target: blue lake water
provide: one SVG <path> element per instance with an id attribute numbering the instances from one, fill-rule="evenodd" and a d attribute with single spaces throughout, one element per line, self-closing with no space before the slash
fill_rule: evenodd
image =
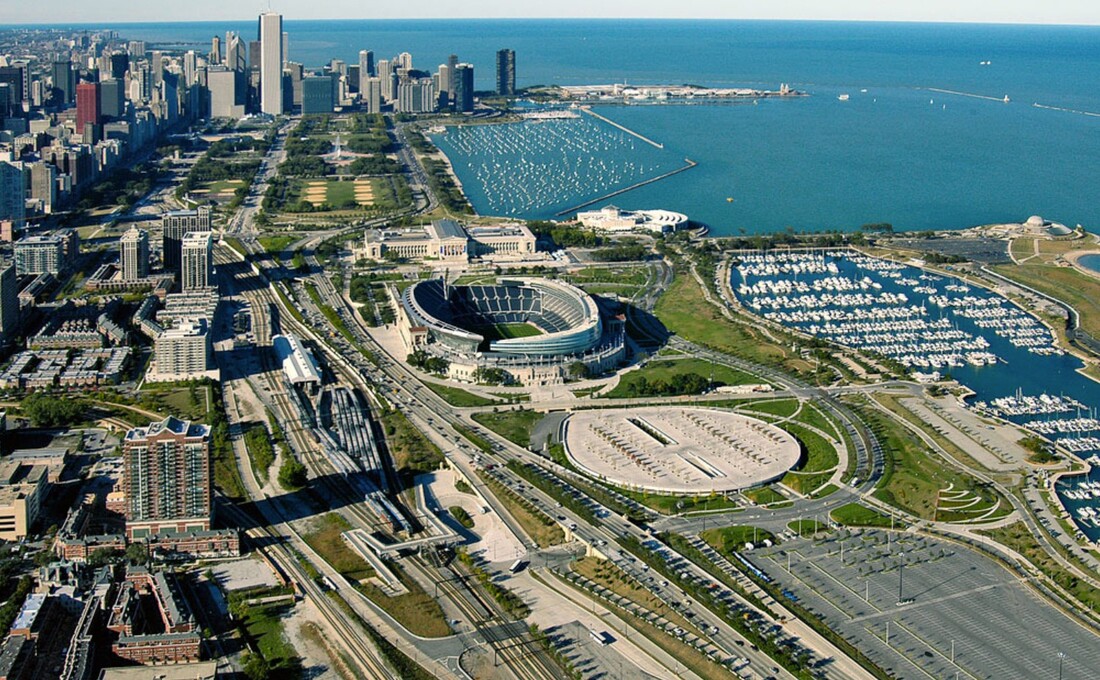
<path id="1" fill-rule="evenodd" d="M 709 225 L 715 234 L 757 233 L 785 229 L 854 229 L 867 222 L 889 222 L 902 229 L 953 228 L 1025 218 L 1036 213 L 1067 224 L 1100 225 L 1100 204 L 1090 199 L 1099 178 L 1094 160 L 1100 150 L 1100 118 L 1033 107 L 1035 103 L 1086 112 L 1100 112 L 1100 27 L 658 20 L 498 20 L 299 21 L 288 18 L 289 58 L 315 68 L 336 57 L 355 64 L 359 49 L 371 49 L 379 59 L 411 51 L 416 67 L 432 71 L 452 53 L 474 64 L 478 89 L 492 89 L 494 51 L 506 46 L 517 51 L 517 84 L 668 83 L 774 88 L 784 81 L 813 96 L 795 101 L 761 101 L 758 106 L 664 106 L 600 108 L 607 116 L 663 143 L 674 159 L 693 158 L 698 168 L 615 198 L 622 208 L 673 208 Z M 130 24 L 116 28 L 127 37 L 206 50 L 211 37 L 232 29 L 255 40 L 255 21 L 223 23 Z M 1010 104 L 931 92 L 926 87 L 1011 98 Z M 469 186 L 476 207 L 488 213 L 493 206 Z M 533 208 L 523 216 L 547 217 L 547 209 Z M 566 204 L 596 197 L 577 193 Z M 848 103 L 836 99 L 841 92 L 852 94 Z M 494 191 L 491 179 L 481 193 Z"/>
<path id="2" fill-rule="evenodd" d="M 1085 255 L 1079 257 L 1077 260 L 1077 264 L 1084 268 L 1097 273 L 1100 273 L 1100 255 Z"/>

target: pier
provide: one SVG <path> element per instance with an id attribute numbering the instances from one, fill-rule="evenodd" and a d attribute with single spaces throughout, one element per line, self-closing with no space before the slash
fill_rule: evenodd
<path id="1" fill-rule="evenodd" d="M 1041 104 L 1037 102 L 1032 105 L 1033 107 L 1041 109 L 1063 112 L 1092 117 L 1100 117 L 1100 113 L 1086 111 L 1061 107 Z"/>
<path id="2" fill-rule="evenodd" d="M 928 91 L 933 92 L 985 100 L 999 102 L 1007 103 L 1008 101 L 1007 95 L 1003 97 L 997 97 L 979 94 L 951 90 L 936 88 L 926 88 Z"/>
<path id="3" fill-rule="evenodd" d="M 690 159 L 684 158 L 686 165 L 674 170 L 652 178 L 638 182 L 632 185 L 555 213 L 555 217 L 559 217 L 576 212 L 583 208 L 602 202 L 616 196 L 646 185 L 657 182 L 672 176 L 686 171 L 699 165 Z"/>
<path id="4" fill-rule="evenodd" d="M 592 111 L 590 107 L 586 106 L 581 106 L 580 110 L 587 114 L 600 120 L 659 149 L 664 149 L 663 144 L 654 141 L 620 124 Z"/>

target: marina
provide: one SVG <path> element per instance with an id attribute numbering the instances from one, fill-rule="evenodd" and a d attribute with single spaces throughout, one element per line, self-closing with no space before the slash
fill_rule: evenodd
<path id="1" fill-rule="evenodd" d="M 444 133 L 433 135 L 432 139 L 449 158 L 471 202 L 479 214 L 535 219 L 549 218 L 562 211 L 589 204 L 687 169 L 681 160 L 652 142 L 607 121 L 601 116 L 577 116 L 556 115 L 521 122 L 490 125 L 448 127 Z"/>
<path id="2" fill-rule="evenodd" d="M 748 252 L 737 254 L 731 273 L 731 286 L 739 302 L 748 310 L 768 320 L 835 343 L 896 361 L 907 368 L 949 375 L 974 392 L 967 405 L 977 413 L 1008 420 L 1050 440 L 1081 459 L 1100 461 L 1100 424 L 1093 412 L 1100 403 L 1100 385 L 1077 372 L 1082 363 L 1058 347 L 1051 329 L 1001 295 L 953 277 L 848 250 L 823 250 L 802 252 Z M 1100 495 L 1091 496 L 1092 484 L 1100 490 L 1100 466 L 1094 465 L 1092 475 L 1065 478 L 1058 483 L 1059 495 L 1082 529 L 1093 541 L 1100 537 L 1100 524 L 1087 522 L 1089 517 L 1100 517 Z M 1080 514 L 1092 509 L 1098 514 Z"/>

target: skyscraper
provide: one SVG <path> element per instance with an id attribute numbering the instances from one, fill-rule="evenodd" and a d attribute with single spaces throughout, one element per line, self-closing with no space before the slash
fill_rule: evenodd
<path id="1" fill-rule="evenodd" d="M 120 268 L 123 281 L 132 282 L 147 277 L 149 273 L 149 241 L 147 232 L 132 226 L 120 239 Z"/>
<path id="2" fill-rule="evenodd" d="M 211 278 L 213 236 L 212 232 L 189 232 L 182 237 L 181 248 L 180 281 L 182 291 L 187 292 L 205 289 L 211 287 Z"/>
<path id="3" fill-rule="evenodd" d="M 375 68 L 374 55 L 373 51 L 367 50 L 361 50 L 359 53 L 359 60 L 361 84 L 361 92 L 363 88 L 362 81 L 375 75 Z"/>
<path id="4" fill-rule="evenodd" d="M 455 100 L 455 74 L 458 63 L 459 63 L 457 55 L 451 54 L 448 58 L 447 63 L 449 75 L 448 88 L 447 93 L 452 106 Z"/>
<path id="5" fill-rule="evenodd" d="M 11 222 L 14 229 L 22 229 L 25 218 L 25 211 L 24 170 L 21 163 L 11 163 L 4 161 L 0 161 L 0 222 Z"/>
<path id="6" fill-rule="evenodd" d="M 212 479 L 210 457 L 210 427 L 170 417 L 162 421 L 130 430 L 123 440 L 124 479 L 127 508 L 127 532 L 131 538 L 145 537 L 165 529 L 173 531 L 189 530 L 209 530 L 212 516 Z"/>
<path id="7" fill-rule="evenodd" d="M 213 36 L 212 40 L 211 51 L 209 55 L 209 60 L 211 64 L 218 64 L 222 62 L 221 49 L 221 40 L 219 36 Z"/>
<path id="8" fill-rule="evenodd" d="M 450 67 L 446 64 L 441 64 L 438 69 L 439 97 L 440 107 L 448 107 L 450 103 L 450 96 L 452 89 L 452 72 Z"/>
<path id="9" fill-rule="evenodd" d="M 377 62 L 377 70 L 381 85 L 381 94 L 384 100 L 392 100 L 395 96 L 392 88 L 393 74 L 393 69 L 390 61 L 384 59 Z"/>
<path id="10" fill-rule="evenodd" d="M 282 16 L 272 11 L 259 15 L 261 112 L 275 116 L 283 114 L 283 63 L 284 59 L 283 46 Z"/>
<path id="11" fill-rule="evenodd" d="M 19 324 L 20 308 L 18 297 L 19 288 L 18 283 L 18 278 L 14 262 L 8 262 L 0 265 L 0 335 L 4 338 L 10 338 L 18 328 Z"/>
<path id="12" fill-rule="evenodd" d="M 101 114 L 104 119 L 110 118 L 117 119 L 122 117 L 125 112 L 125 105 L 124 86 L 123 81 L 116 79 L 108 79 L 100 82 L 100 90 Z"/>
<path id="13" fill-rule="evenodd" d="M 381 79 L 377 77 L 370 77 L 366 83 L 366 89 L 360 94 L 365 106 L 367 113 L 380 113 L 382 104 L 382 86 Z"/>
<path id="14" fill-rule="evenodd" d="M 207 73 L 207 86 L 209 93 L 209 116 L 216 118 L 223 118 L 238 119 L 244 117 L 244 106 L 239 103 L 238 85 L 239 73 L 228 69 L 223 66 L 217 66 L 209 69 Z"/>
<path id="15" fill-rule="evenodd" d="M 99 125 L 101 121 L 100 83 L 82 82 L 77 85 L 77 105 L 76 132 L 82 135 L 86 124 Z"/>
<path id="16" fill-rule="evenodd" d="M 335 103 L 334 88 L 335 74 L 330 74 L 322 76 L 310 76 L 303 78 L 302 83 L 303 92 L 302 105 L 302 115 L 333 113 Z"/>
<path id="17" fill-rule="evenodd" d="M 197 231 L 211 231 L 210 208 L 203 205 L 195 210 L 169 212 L 164 215 L 162 221 L 162 251 L 163 265 L 166 270 L 178 272 L 180 268 L 182 242 L 183 238 L 187 233 Z"/>
<path id="18" fill-rule="evenodd" d="M 457 112 L 472 112 L 474 108 L 474 66 L 465 62 L 456 66 L 452 79 L 454 86 L 454 107 Z"/>
<path id="19" fill-rule="evenodd" d="M 515 52 L 510 49 L 501 49 L 496 54 L 496 77 L 497 91 L 498 95 L 511 96 L 515 95 Z"/>
<path id="20" fill-rule="evenodd" d="M 55 61 L 52 66 L 52 73 L 53 87 L 56 92 L 57 101 L 66 107 L 70 105 L 74 102 L 75 94 L 75 75 L 70 61 Z"/>

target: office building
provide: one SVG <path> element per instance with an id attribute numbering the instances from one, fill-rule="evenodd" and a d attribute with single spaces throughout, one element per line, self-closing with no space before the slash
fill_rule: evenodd
<path id="1" fill-rule="evenodd" d="M 374 76 L 374 53 L 369 50 L 361 50 L 359 53 L 359 63 L 360 91 L 364 91 L 366 79 Z"/>
<path id="2" fill-rule="evenodd" d="M 125 94 L 124 81 L 117 79 L 108 79 L 100 82 L 100 92 L 101 114 L 104 120 L 115 120 L 123 118 L 125 113 Z"/>
<path id="3" fill-rule="evenodd" d="M 195 210 L 175 211 L 166 213 L 162 219 L 162 262 L 165 270 L 179 272 L 181 259 L 181 245 L 184 235 L 190 232 L 206 232 L 211 230 L 210 207 L 202 206 Z"/>
<path id="4" fill-rule="evenodd" d="M 472 112 L 474 108 L 474 66 L 465 62 L 456 66 L 452 78 L 454 87 L 453 98 L 455 110 L 459 112 Z"/>
<path id="5" fill-rule="evenodd" d="M 380 78 L 376 77 L 370 77 L 366 83 L 366 87 L 360 94 L 362 100 L 368 113 L 380 113 L 382 105 L 382 82 Z"/>
<path id="6" fill-rule="evenodd" d="M 446 63 L 439 65 L 437 74 L 439 93 L 439 101 L 440 107 L 445 108 L 450 106 L 450 95 L 452 87 L 452 72 L 450 68 Z"/>
<path id="7" fill-rule="evenodd" d="M 53 63 L 52 68 L 52 74 L 53 86 L 56 101 L 64 107 L 67 107 L 75 101 L 75 75 L 70 61 L 58 61 Z"/>
<path id="8" fill-rule="evenodd" d="M 50 273 L 56 276 L 67 265 L 66 250 L 66 243 L 62 237 L 55 235 L 33 235 L 22 238 L 13 245 L 17 273 L 21 276 L 32 274 Z"/>
<path id="9" fill-rule="evenodd" d="M 90 124 L 96 127 L 102 123 L 101 116 L 100 87 L 99 83 L 84 82 L 77 84 L 77 91 L 76 95 L 77 103 L 76 132 L 80 134 L 84 134 L 85 125 Z"/>
<path id="10" fill-rule="evenodd" d="M 496 74 L 497 92 L 499 95 L 512 96 L 516 94 L 515 79 L 515 54 L 514 50 L 508 49 L 502 49 L 497 52 L 496 57 Z"/>
<path id="11" fill-rule="evenodd" d="M 12 163 L 0 160 L 0 222 L 8 223 L 13 231 L 22 228 L 25 220 L 26 204 L 24 169 L 22 163 Z"/>
<path id="12" fill-rule="evenodd" d="M 25 64 L 19 63 L 13 63 L 7 66 L 0 66 L 0 83 L 6 83 L 10 85 L 14 94 L 13 103 L 17 104 L 25 100 L 29 99 L 29 86 L 27 69 Z"/>
<path id="13" fill-rule="evenodd" d="M 176 376 L 196 376 L 205 373 L 210 365 L 211 353 L 211 344 L 208 325 L 206 319 L 192 319 L 184 322 L 178 326 L 166 329 L 155 339 L 154 350 L 156 361 L 156 373 L 158 377 L 169 378 Z"/>
<path id="14" fill-rule="evenodd" d="M 181 257 L 180 274 L 181 290 L 186 293 L 211 287 L 212 283 L 212 258 L 213 236 L 212 232 L 189 232 L 183 236 L 181 243 Z"/>
<path id="15" fill-rule="evenodd" d="M 9 460 L 0 464 L 0 539 L 11 541 L 22 540 L 28 536 L 41 511 L 41 504 L 48 492 L 48 476 L 47 467 L 43 465 L 29 465 Z"/>
<path id="16" fill-rule="evenodd" d="M 213 36 L 212 39 L 211 50 L 209 54 L 209 62 L 212 64 L 221 64 L 223 60 L 221 54 L 221 40 L 219 36 Z"/>
<path id="17" fill-rule="evenodd" d="M 30 198 L 36 205 L 36 209 L 43 213 L 48 214 L 52 213 L 58 199 L 57 168 L 51 164 L 42 161 L 27 164 L 30 174 Z"/>
<path id="18" fill-rule="evenodd" d="M 120 266 L 122 281 L 131 282 L 147 277 L 149 273 L 149 241 L 147 232 L 132 226 L 120 239 Z"/>
<path id="19" fill-rule="evenodd" d="M 110 78 L 121 81 L 124 80 L 129 68 L 130 61 L 129 56 L 125 53 L 117 53 L 109 55 L 110 70 Z"/>
<path id="20" fill-rule="evenodd" d="M 282 16 L 272 12 L 260 14 L 259 18 L 261 111 L 266 114 L 276 116 L 283 113 L 283 81 L 284 43 L 282 27 Z"/>
<path id="21" fill-rule="evenodd" d="M 183 56 L 183 80 L 184 86 L 189 88 L 197 82 L 198 70 L 198 59 L 197 55 L 193 50 L 189 50 Z"/>
<path id="22" fill-rule="evenodd" d="M 229 69 L 223 66 L 216 66 L 207 71 L 207 86 L 209 94 L 210 117 L 221 118 L 239 119 L 245 115 L 245 108 L 243 103 L 239 103 L 238 90 L 238 82 L 240 78 L 240 73 Z"/>
<path id="23" fill-rule="evenodd" d="M 212 486 L 210 456 L 210 427 L 170 417 L 162 421 L 129 430 L 123 441 L 123 483 L 126 495 L 127 532 L 130 538 L 142 538 L 163 529 L 178 531 L 210 529 L 212 510 Z"/>
<path id="24" fill-rule="evenodd" d="M 448 87 L 447 91 L 450 102 L 453 105 L 455 97 L 455 84 L 454 80 L 457 67 L 459 62 L 457 55 L 452 54 L 448 57 L 447 64 L 449 75 Z"/>
<path id="25" fill-rule="evenodd" d="M 0 266 L 0 337 L 7 339 L 13 337 L 20 325 L 20 305 L 18 297 L 19 289 L 19 282 L 14 262 L 9 262 Z"/>
<path id="26" fill-rule="evenodd" d="M 309 76 L 302 79 L 302 114 L 327 114 L 334 112 L 335 102 L 336 78 L 335 74 L 320 76 Z"/>
<path id="27" fill-rule="evenodd" d="M 427 78 L 412 80 L 406 80 L 401 82 L 398 87 L 398 96 L 395 110 L 404 113 L 427 113 L 435 111 L 438 100 L 433 81 Z"/>
<path id="28" fill-rule="evenodd" d="M 394 73 L 390 60 L 380 60 L 377 64 L 377 71 L 381 86 L 381 96 L 385 101 L 389 101 L 394 98 L 393 85 L 392 85 Z"/>

